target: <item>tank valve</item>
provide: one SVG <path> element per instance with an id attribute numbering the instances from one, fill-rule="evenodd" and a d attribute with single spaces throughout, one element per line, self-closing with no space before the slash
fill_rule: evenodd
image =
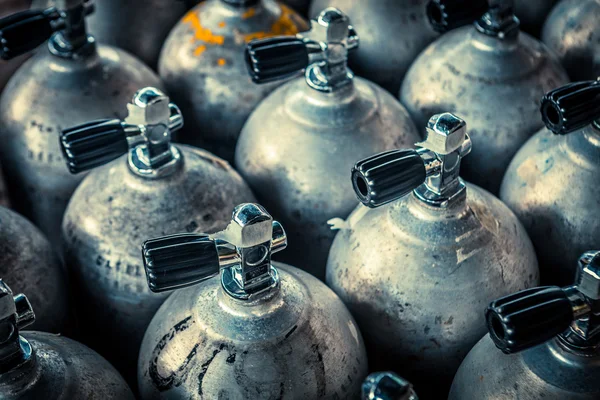
<path id="1" fill-rule="evenodd" d="M 418 400 L 418 397 L 414 391 L 411 384 L 393 372 L 379 372 L 370 374 L 365 380 L 362 386 L 362 400 Z"/>
<path id="2" fill-rule="evenodd" d="M 515 353 L 538 345 L 558 336 L 561 342 L 569 348 L 580 351 L 596 347 L 600 341 L 600 323 L 598 316 L 600 309 L 600 251 L 591 251 L 583 254 L 578 261 L 578 269 L 575 285 L 562 288 L 554 286 L 541 287 L 529 289 L 501 298 L 491 303 L 487 309 L 485 315 L 490 336 L 496 346 L 506 354 Z"/>
<path id="3" fill-rule="evenodd" d="M 371 208 L 379 207 L 402 197 L 413 191 L 417 197 L 431 205 L 444 207 L 464 192 L 465 186 L 459 176 L 460 162 L 471 150 L 471 142 L 467 132 L 465 121 L 450 113 L 442 113 L 431 117 L 426 128 L 427 136 L 426 140 L 418 144 L 419 150 L 393 150 L 374 155 L 356 163 L 352 170 L 352 181 L 355 192 L 362 203 Z"/>
<path id="4" fill-rule="evenodd" d="M 45 42 L 50 39 L 49 45 L 50 49 L 55 55 L 64 56 L 69 56 L 87 44 L 93 44 L 94 39 L 86 34 L 84 17 L 94 11 L 94 0 L 57 0 L 57 7 L 52 7 L 45 9 L 36 9 L 19 12 L 0 19 L 0 59 L 9 60 L 23 54 L 34 50 Z"/>
<path id="5" fill-rule="evenodd" d="M 326 92 L 330 92 L 351 82 L 353 75 L 347 68 L 348 51 L 358 48 L 359 40 L 357 34 L 351 25 L 348 17 L 339 10 L 334 8 L 326 8 L 316 19 L 311 21 L 311 30 L 292 36 L 283 36 L 250 41 L 246 49 L 246 61 L 250 75 L 255 83 L 265 83 L 290 78 L 305 70 L 307 83 L 315 89 Z"/>
<path id="6" fill-rule="evenodd" d="M 103 119 L 82 124 L 62 131 L 60 142 L 70 173 L 79 173 L 107 163 L 129 152 L 129 165 L 131 170 L 140 176 L 149 177 L 161 177 L 173 172 L 178 165 L 181 158 L 180 152 L 171 143 L 171 133 L 183 127 L 183 119 L 179 108 L 174 104 L 169 102 L 169 98 L 159 90 L 151 87 L 141 89 L 135 94 L 131 103 L 127 105 L 129 116 L 122 121 L 117 119 Z"/>
<path id="7" fill-rule="evenodd" d="M 434 30 L 438 32 L 443 33 L 467 24 L 474 23 L 477 30 L 487 35 L 497 37 L 501 39 L 518 34 L 519 28 L 519 21 L 514 13 L 514 5 L 512 0 L 430 0 L 427 6 L 427 13 L 429 21 Z"/>
<path id="8" fill-rule="evenodd" d="M 14 296 L 10 288 L 0 278 L 0 374 L 12 370 L 31 358 L 32 352 L 31 347 L 27 341 L 18 335 L 20 330 L 30 325 L 35 321 L 35 316 L 33 310 L 29 301 L 25 295 L 21 294 Z"/>
<path id="9" fill-rule="evenodd" d="M 281 224 L 273 219 L 261 205 L 246 203 L 236 207 L 233 212 L 232 220 L 225 230 L 212 234 L 176 234 L 146 241 L 142 248 L 144 264 L 150 289 L 155 293 L 194 285 L 221 273 L 221 285 L 229 295 L 245 301 L 279 286 L 279 278 L 277 272 L 271 265 L 271 255 L 287 247 L 287 237 Z"/>
<path id="10" fill-rule="evenodd" d="M 556 134 L 564 135 L 580 129 L 595 122 L 600 119 L 600 81 L 585 81 L 579 82 L 571 83 L 551 91 L 544 96 L 541 103 L 541 108 L 542 118 L 547 128 Z"/>

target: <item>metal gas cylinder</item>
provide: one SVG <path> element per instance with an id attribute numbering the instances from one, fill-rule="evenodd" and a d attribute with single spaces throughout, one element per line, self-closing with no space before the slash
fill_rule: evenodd
<path id="1" fill-rule="evenodd" d="M 392 93 L 396 94 L 405 75 L 411 64 L 421 51 L 439 35 L 427 22 L 427 16 L 426 12 L 427 0 L 313 0 L 309 14 L 315 18 L 325 7 L 336 7 L 342 10 L 349 16 L 358 32 L 362 32 L 360 49 L 350 57 L 351 66 L 358 75 L 377 83 Z"/>
<path id="2" fill-rule="evenodd" d="M 271 262 L 271 254 L 285 249 L 288 239 L 283 228 L 261 205 L 246 203 L 235 207 L 229 226 L 224 230 L 213 234 L 179 234 L 146 241 L 142 250 L 149 287 L 156 292 L 177 289 L 159 309 L 148 328 L 141 347 L 138 368 L 139 389 L 142 399 L 224 399 L 239 400 L 262 399 L 349 399 L 359 397 L 362 380 L 367 376 L 367 359 L 362 338 L 354 320 L 342 302 L 326 285 L 307 273 L 289 265 Z"/>
<path id="3" fill-rule="evenodd" d="M 504 178 L 501 190 L 501 198 L 515 213 L 528 231 L 539 257 L 542 279 L 543 283 L 565 285 L 572 282 L 578 257 L 585 249 L 600 248 L 600 188 L 598 184 L 600 180 L 600 81 L 587 81 L 569 84 L 548 93 L 542 100 L 541 111 L 546 127 L 528 141 L 517 154 L 511 163 Z"/>
<path id="4" fill-rule="evenodd" d="M 591 251 L 583 254 L 578 262 L 578 269 L 575 285 L 562 288 L 554 286 L 538 287 L 516 293 L 492 302 L 486 311 L 486 320 L 489 332 L 471 351 L 462 364 L 455 377 L 449 399 L 455 400 L 530 399 L 559 400 L 597 400 L 600 396 L 600 324 L 598 317 L 600 310 L 600 251 Z"/>
<path id="5" fill-rule="evenodd" d="M 520 26 L 522 30 L 536 37 L 540 37 L 543 24 L 553 7 L 557 2 L 557 0 L 514 0 L 515 13 L 520 21 Z"/>
<path id="6" fill-rule="evenodd" d="M 15 73 L 2 95 L 0 103 L 0 157 L 14 208 L 33 222 L 56 244 L 60 235 L 62 215 L 72 193 L 82 177 L 71 176 L 65 166 L 58 142 L 59 130 L 75 123 L 81 123 L 91 118 L 123 116 L 121 105 L 130 99 L 135 90 L 147 85 L 160 85 L 159 79 L 149 68 L 125 52 L 114 48 L 96 45 L 94 38 L 86 34 L 84 15 L 92 10 L 93 3 L 80 0 L 60 0 L 60 9 L 33 10 L 22 12 L 0 20 L 0 32 L 3 44 L 0 50 L 0 57 L 8 59 L 34 49 L 49 39 L 47 49 L 41 49 Z"/>
<path id="7" fill-rule="evenodd" d="M 11 60 L 0 60 L 0 92 L 1 92 L 12 75 L 22 64 L 29 56 L 27 53 Z M 1 18 L 19 11 L 25 10 L 29 8 L 31 1 L 29 0 L 0 0 L 0 18 Z"/>
<path id="8" fill-rule="evenodd" d="M 4 207 L 0 207 L 0 276 L 16 290 L 29 293 L 31 302 L 40 315 L 31 328 L 38 330 L 62 334 L 67 326 L 68 319 L 68 293 L 66 281 L 67 277 L 63 266 L 48 241 L 36 227 L 22 216 Z"/>
<path id="9" fill-rule="evenodd" d="M 97 2 L 95 13 L 88 18 L 89 31 L 101 43 L 121 48 L 138 57 L 145 63 L 155 69 L 157 68 L 160 51 L 170 31 L 177 22 L 191 6 L 198 2 L 191 0 L 101 0 Z M 33 7 L 46 7 L 55 6 L 58 0 L 33 0 Z"/>
<path id="10" fill-rule="evenodd" d="M 332 246 L 327 266 L 327 283 L 343 300 L 361 327 L 373 367 L 378 370 L 394 370 L 414 383 L 421 396 L 438 399 L 447 394 L 453 376 L 463 358 L 485 332 L 485 326 L 478 313 L 490 300 L 514 291 L 534 286 L 538 283 L 538 269 L 533 247 L 525 231 L 513 213 L 498 199 L 476 186 L 463 182 L 459 177 L 460 162 L 472 149 L 464 121 L 448 112 L 431 117 L 427 126 L 427 137 L 418 150 L 394 150 L 375 155 L 357 163 L 351 172 L 354 189 L 361 202 L 369 208 L 360 205 L 344 224 L 337 220 L 329 221 L 336 228 L 341 228 Z"/>
<path id="11" fill-rule="evenodd" d="M 569 74 L 572 80 L 596 79 L 600 74 L 600 45 L 598 39 L 600 32 L 598 25 L 600 18 L 600 0 L 562 0 L 553 8 L 544 25 L 542 33 L 542 39 L 545 44 L 556 53 Z"/>
<path id="12" fill-rule="evenodd" d="M 292 248 L 282 258 L 323 280 L 327 256 L 335 234 L 327 227 L 327 219 L 338 216 L 347 216 L 357 205 L 347 178 L 348 171 L 356 160 L 371 154 L 401 146 L 410 146 L 420 138 L 404 107 L 382 88 L 361 78 L 355 78 L 346 65 L 346 53 L 358 45 L 358 38 L 347 17 L 337 9 L 330 8 L 322 12 L 317 20 L 312 20 L 312 30 L 294 37 L 283 37 L 258 41 L 249 43 L 247 56 L 254 80 L 260 83 L 291 76 L 305 70 L 305 76 L 294 79 L 274 92 L 257 107 L 243 128 L 236 151 L 236 166 L 255 191 L 260 201 L 279 219 L 289 227 Z"/>
<path id="13" fill-rule="evenodd" d="M 13 297 L 12 290 L 0 279 L 0 398 L 7 400 L 35 400 L 40 399 L 53 400 L 66 399 L 107 400 L 133 400 L 134 396 L 124 380 L 108 362 L 86 346 L 61 336 L 39 332 L 26 332 L 20 335 L 20 330 L 32 324 L 35 319 L 33 309 L 26 296 L 22 294 Z"/>
<path id="14" fill-rule="evenodd" d="M 208 0 L 196 5 L 172 30 L 163 48 L 159 64 L 160 75 L 173 99 L 180 105 L 188 126 L 177 135 L 180 141 L 202 147 L 229 161 L 233 160 L 236 142 L 244 123 L 256 105 L 278 85 L 274 84 L 263 86 L 254 85 L 248 76 L 243 56 L 246 43 L 253 39 L 279 35 L 291 35 L 306 29 L 306 22 L 293 10 L 272 0 Z"/>
<path id="15" fill-rule="evenodd" d="M 98 120 L 65 130 L 61 140 L 69 168 L 74 173 L 95 168 L 83 181 L 74 194 L 65 214 L 63 226 L 65 261 L 75 276 L 82 340 L 111 361 L 131 383 L 134 379 L 138 352 L 144 332 L 152 317 L 167 295 L 152 294 L 147 287 L 142 265 L 139 258 L 139 244 L 144 237 L 184 231 L 193 232 L 197 230 L 212 232 L 225 227 L 229 220 L 229 210 L 237 203 L 254 199 L 250 189 L 236 172 L 224 161 L 202 150 L 182 145 L 174 146 L 170 144 L 171 133 L 182 126 L 183 122 L 179 109 L 158 89 L 144 88 L 137 92 L 127 107 L 129 114 L 125 120 Z"/>
<path id="16" fill-rule="evenodd" d="M 411 384 L 399 376 L 392 372 L 380 372 L 370 374 L 363 383 L 362 388 L 362 400 L 418 400 L 418 397 L 414 391 Z"/>
<path id="17" fill-rule="evenodd" d="M 477 144 L 470 158 L 466 161 L 462 172 L 465 179 L 497 195 L 504 172 L 511 159 L 523 143 L 544 125 L 538 114 L 539 100 L 546 92 L 568 82 L 567 75 L 555 57 L 543 44 L 525 33 L 519 31 L 519 20 L 514 16 L 510 0 L 502 0 L 493 6 L 472 25 L 451 30 L 429 46 L 416 60 L 407 74 L 400 93 L 400 98 L 417 124 L 423 126 L 431 114 L 449 110 L 469 119 L 471 136 Z M 444 31 L 474 20 L 481 15 L 481 9 L 487 8 L 485 0 L 433 0 L 429 9 L 432 24 L 439 30 Z"/>

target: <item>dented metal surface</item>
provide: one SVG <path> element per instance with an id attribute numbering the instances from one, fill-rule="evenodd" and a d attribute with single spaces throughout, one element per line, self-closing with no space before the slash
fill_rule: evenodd
<path id="1" fill-rule="evenodd" d="M 196 286 L 174 292 L 165 302 L 148 328 L 141 347 L 138 374 L 141 396 L 145 399 L 168 399 L 172 398 L 211 399 L 223 398 L 235 400 L 258 399 L 353 398 L 359 395 L 362 380 L 367 374 L 367 362 L 360 334 L 354 321 L 342 303 L 332 291 L 311 275 L 287 265 L 274 263 L 281 277 L 280 291 L 273 297 L 250 303 L 233 299 L 222 290 L 220 280 L 214 277 Z"/>
<path id="2" fill-rule="evenodd" d="M 524 32 L 502 39 L 479 32 L 474 26 L 466 26 L 448 32 L 424 50 L 411 67 L 403 83 L 400 93 L 400 100 L 406 107 L 418 126 L 423 126 L 431 114 L 449 110 L 469 121 L 470 135 L 475 143 L 472 154 L 465 162 L 462 174 L 466 179 L 494 193 L 498 193 L 502 177 L 511 159 L 523 143 L 544 125 L 539 115 L 539 100 L 545 92 L 568 82 L 568 77 L 556 57 L 542 44 Z"/>
<path id="3" fill-rule="evenodd" d="M 152 294 L 147 286 L 138 246 L 146 238 L 184 231 L 213 232 L 226 226 L 233 206 L 241 202 L 254 200 L 251 191 L 235 171 L 224 161 L 202 150 L 178 144 L 184 166 L 164 179 L 149 179 L 138 176 L 130 170 L 125 156 L 91 172 L 78 188 L 65 214 L 63 229 L 66 264 L 75 272 L 84 341 L 109 359 L 122 370 L 126 368 L 130 374 L 135 370 L 139 346 L 145 330 L 152 317 L 168 294 Z M 97 337 L 100 330 L 106 332 L 107 336 Z"/>
<path id="4" fill-rule="evenodd" d="M 562 0 L 553 8 L 544 25 L 542 33 L 542 40 L 548 47 L 556 53 L 573 81 L 598 78 L 600 74 L 600 48 L 598 28 L 598 22 L 600 18 L 600 0 Z"/>
<path id="5" fill-rule="evenodd" d="M 358 75 L 377 83 L 392 93 L 396 94 L 407 71 L 412 63 L 421 51 L 439 35 L 430 26 L 427 21 L 426 8 L 428 0 L 313 0 L 309 13 L 312 18 L 326 7 L 336 7 L 349 16 L 355 28 L 361 35 L 361 46 L 355 53 L 350 56 L 350 66 Z"/>
<path id="6" fill-rule="evenodd" d="M 545 127 L 526 143 L 511 162 L 503 181 L 500 195 L 502 199 L 517 215 L 527 230 L 536 249 L 540 263 L 543 282 L 555 284 L 566 284 L 572 281 L 575 273 L 576 260 L 582 252 L 592 248 L 600 247 L 600 188 L 598 184 L 600 173 L 600 129 L 592 124 L 578 131 L 564 135 L 555 135 Z"/>
<path id="7" fill-rule="evenodd" d="M 61 129 L 93 118 L 123 116 L 122 105 L 128 101 L 136 90 L 146 85 L 161 86 L 159 79 L 150 69 L 124 51 L 104 46 L 96 46 L 92 38 L 88 36 L 85 45 L 61 56 L 51 54 L 49 47 L 56 49 L 56 41 L 51 40 L 48 46 L 42 46 L 14 75 L 3 94 L 0 103 L 0 154 L 13 207 L 37 225 L 56 246 L 59 242 L 62 216 L 71 195 L 82 177 L 69 175 L 58 142 L 59 133 Z"/>
<path id="8" fill-rule="evenodd" d="M 306 22 L 293 10 L 272 0 L 261 0 L 255 4 L 244 6 L 227 4 L 224 0 L 206 0 L 187 13 L 171 32 L 163 48 L 159 64 L 159 72 L 172 98 L 181 108 L 186 118 L 186 126 L 178 136 L 180 141 L 204 148 L 231 162 L 237 140 L 244 123 L 257 104 L 278 85 L 274 84 L 262 86 L 255 85 L 248 76 L 244 60 L 244 47 L 249 40 L 273 36 L 294 34 L 307 28 Z"/>
<path id="9" fill-rule="evenodd" d="M 17 293 L 26 293 L 37 314 L 36 322 L 29 328 L 56 333 L 64 333 L 70 314 L 66 281 L 66 273 L 61 262 L 48 241 L 37 228 L 23 217 L 5 208 L 0 207 L 0 277 Z"/>

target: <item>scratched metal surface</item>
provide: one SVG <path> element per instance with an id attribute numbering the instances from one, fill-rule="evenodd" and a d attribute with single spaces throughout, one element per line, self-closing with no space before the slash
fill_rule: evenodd
<path id="1" fill-rule="evenodd" d="M 321 399 L 347 399 L 358 398 L 362 381 L 367 376 L 367 360 L 361 335 L 352 317 L 344 305 L 327 286 L 312 276 L 296 268 L 280 263 L 274 263 L 281 276 L 281 290 L 275 297 L 252 304 L 244 304 L 229 297 L 221 288 L 219 278 L 213 278 L 198 285 L 177 291 L 160 308 L 148 329 L 141 348 L 138 372 L 141 396 L 145 399 L 226 399 L 230 400 Z"/>
<path id="2" fill-rule="evenodd" d="M 431 208 L 411 194 L 398 201 L 376 209 L 368 209 L 363 217 L 351 219 L 350 229 L 342 229 L 336 237 L 329 256 L 326 281 L 345 303 L 355 317 L 364 336 L 371 362 L 371 370 L 392 370 L 414 383 L 419 395 L 440 398 L 447 395 L 453 375 L 472 346 L 487 332 L 482 312 L 491 300 L 538 284 L 537 258 L 524 229 L 513 213 L 499 200 L 480 188 L 467 184 L 467 200 L 447 209 Z"/>
<path id="3" fill-rule="evenodd" d="M 514 211 L 526 228 L 536 249 L 540 263 L 542 281 L 553 284 L 570 285 L 573 281 L 579 257 L 583 252 L 600 247 L 600 130 L 591 125 L 566 135 L 555 135 L 544 128 L 525 144 L 512 161 L 504 178 L 500 194 L 501 199 Z"/>
<path id="4" fill-rule="evenodd" d="M 254 201 L 254 197 L 239 175 L 225 162 L 204 151 L 183 145 L 177 145 L 184 158 L 184 166 L 173 175 L 160 179 L 146 179 L 132 173 L 129 169 L 126 156 L 93 170 L 77 189 L 66 211 L 63 226 L 65 262 L 73 273 L 81 332 L 81 340 L 109 359 L 124 375 L 130 383 L 134 382 L 138 351 L 145 330 L 153 315 L 169 293 L 155 294 L 148 289 L 140 248 L 145 240 L 171 234 L 185 232 L 212 232 L 225 228 L 230 221 L 232 209 L 241 203 Z"/>
<path id="5" fill-rule="evenodd" d="M 204 148 L 231 162 L 239 134 L 246 119 L 261 100 L 281 83 L 261 85 L 254 84 L 249 76 L 244 58 L 245 44 L 251 40 L 279 35 L 290 35 L 308 29 L 306 22 L 292 10 L 271 0 L 261 0 L 257 5 L 250 7 L 233 7 L 220 0 L 209 0 L 201 3 L 189 12 L 171 32 L 162 51 L 158 69 L 171 98 L 181 109 L 186 121 L 184 128 L 178 134 L 178 139 L 183 142 Z"/>
<path id="6" fill-rule="evenodd" d="M 568 82 L 566 73 L 554 55 L 540 42 L 522 32 L 514 39 L 501 40 L 480 33 L 471 25 L 449 32 L 427 47 L 411 67 L 401 88 L 400 98 L 418 126 L 424 126 L 431 115 L 448 110 L 468 122 L 470 135 L 473 141 L 473 149 L 469 157 L 464 160 L 460 174 L 467 180 L 497 195 L 505 171 L 513 156 L 524 143 L 544 125 L 539 110 L 540 99 L 549 91 Z"/>
<path id="7" fill-rule="evenodd" d="M 75 61 L 52 56 L 46 48 L 42 48 L 18 70 L 7 87 L 0 101 L 0 155 L 13 208 L 28 218 L 42 230 L 55 246 L 59 244 L 62 216 L 72 193 L 85 174 L 71 175 L 67 168 L 59 144 L 59 134 L 61 129 L 93 120 L 126 116 L 126 105 L 137 90 L 146 86 L 163 87 L 157 76 L 147 67 L 123 51 L 99 45 L 98 55 L 81 58 Z"/>

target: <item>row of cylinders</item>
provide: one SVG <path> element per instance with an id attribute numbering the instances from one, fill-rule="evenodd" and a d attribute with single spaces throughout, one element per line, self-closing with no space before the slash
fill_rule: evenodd
<path id="1" fill-rule="evenodd" d="M 78 303 L 80 322 L 93 332 L 103 328 L 98 325 L 127 326 L 127 320 L 140 316 L 131 314 L 131 303 L 120 305 L 111 298 L 128 293 L 138 300 L 137 312 L 146 307 L 153 313 L 164 298 L 154 297 L 155 304 L 141 299 L 147 290 L 139 280 L 145 277 L 139 262 L 126 260 L 129 247 L 136 249 L 145 237 L 141 224 L 150 224 L 156 235 L 184 230 L 212 232 L 222 228 L 230 211 L 237 203 L 255 200 L 249 189 L 225 161 L 191 147 L 170 145 L 170 132 L 182 127 L 186 111 L 180 111 L 160 90 L 150 88 L 138 91 L 128 108 L 128 118 L 97 121 L 70 129 L 30 120 L 37 134 L 61 131 L 62 146 L 72 173 L 99 167 L 79 186 L 63 224 L 65 260 L 71 269 L 75 264 L 85 266 L 76 276 L 78 296 L 89 299 Z M 242 131 L 235 164 L 267 209 L 283 220 L 290 233 L 290 244 L 296 247 L 285 260 L 323 278 L 325 261 L 333 237 L 325 223 L 330 216 L 346 216 L 356 202 L 327 214 L 329 203 L 335 204 L 338 198 L 355 196 L 348 188 L 340 187 L 340 193 L 325 193 L 312 201 L 308 195 L 319 193 L 325 185 L 323 175 L 332 175 L 337 184 L 358 159 L 375 152 L 414 143 L 420 136 L 400 104 L 377 86 L 354 76 L 345 66 L 346 52 L 358 46 L 360 32 L 350 26 L 347 17 L 336 10 L 325 10 L 308 33 L 289 38 L 250 43 L 246 55 L 254 81 L 263 82 L 292 75 L 299 69 L 306 70 L 305 79 L 298 79 L 277 90 L 258 107 Z M 392 305 L 400 301 L 384 302 L 395 295 L 383 291 L 379 297 L 366 298 L 366 302 L 382 303 L 383 314 L 375 314 L 375 319 L 385 321 L 379 333 L 365 332 L 363 318 L 373 318 L 373 308 L 363 308 L 364 300 L 349 294 L 361 286 L 379 292 L 387 283 L 361 280 L 347 269 L 361 253 L 365 258 L 358 263 L 380 268 L 388 263 L 386 256 L 396 264 L 399 257 L 392 247 L 418 232 L 423 221 L 440 218 L 440 209 L 447 219 L 458 219 L 457 226 L 440 224 L 422 237 L 427 242 L 435 242 L 436 235 L 458 242 L 463 238 L 452 262 L 462 270 L 466 262 L 481 262 L 477 250 L 490 249 L 486 262 L 492 267 L 501 266 L 501 292 L 485 293 L 483 303 L 501 295 L 538 284 L 537 263 L 527 236 L 508 209 L 487 193 L 474 186 L 466 186 L 458 177 L 460 160 L 471 151 L 464 121 L 450 114 L 440 114 L 429 120 L 426 140 L 420 143 L 420 150 L 390 151 L 355 164 L 351 182 L 360 201 L 378 211 L 359 207 L 347 221 L 333 220 L 333 224 L 342 230 L 332 252 L 340 255 L 328 272 L 327 281 L 350 308 L 371 347 L 382 349 L 368 353 L 378 361 L 386 358 L 385 336 L 393 334 L 393 325 L 385 327 L 386 314 L 397 314 Z M 572 169 L 588 170 L 597 158 L 597 134 L 594 126 L 597 85 L 594 81 L 565 86 L 547 96 L 549 106 L 542 109 L 547 126 L 557 134 L 570 133 L 555 146 L 577 155 L 581 164 Z M 549 283 L 567 284 L 572 281 L 577 258 L 582 251 L 597 246 L 585 229 L 598 229 L 593 217 L 560 241 L 566 242 L 566 252 L 555 243 L 549 245 L 552 263 L 547 263 L 537 246 L 542 265 L 542 278 Z M 27 183 L 27 190 L 36 196 L 16 196 L 15 207 L 35 207 L 46 200 L 55 205 L 40 210 L 38 216 L 56 220 L 60 196 L 47 196 L 60 186 L 51 176 L 43 175 Z M 535 148 L 522 152 L 523 163 L 514 160 L 516 174 L 526 181 L 538 173 L 545 175 L 554 168 L 556 154 L 538 161 L 529 153 L 542 153 L 552 136 L 547 132 L 539 132 Z M 115 343 L 102 338 L 92 346 L 103 354 L 118 353 L 122 358 L 127 350 L 115 349 L 121 344 L 125 349 L 138 348 L 127 340 L 140 341 L 146 322 L 123 330 Z M 233 294 L 247 283 L 244 273 L 229 268 L 230 279 L 220 282 L 226 293 Z M 403 213 L 415 216 L 399 224 L 416 230 L 407 229 L 404 235 L 386 231 L 382 224 L 387 222 L 388 210 L 393 220 Z M 67 59 L 81 54 L 61 54 L 61 37 L 54 36 L 50 43 L 50 57 Z M 420 244 L 407 257 L 418 259 L 428 253 L 440 258 L 437 247 Z M 494 32 L 489 34 L 478 29 L 483 45 L 504 36 Z M 549 76 L 545 91 L 566 82 L 566 77 Z M 358 125 L 359 137 L 340 138 L 339 132 Z M 502 189 L 517 196 L 526 190 L 527 184 L 516 180 L 515 189 Z M 570 213 L 581 215 L 589 208 L 567 202 Z M 542 219 L 528 210 L 519 216 L 524 223 L 530 217 L 533 225 Z M 29 152 L 28 158 L 39 161 L 48 160 L 52 154 Z M 321 157 L 336 163 L 326 169 L 312 163 Z M 185 280 L 194 275 L 198 282 L 203 273 L 183 268 Z M 283 153 L 283 162 L 268 171 L 269 160 L 279 156 Z M 483 333 L 483 319 L 475 315 L 480 329 L 468 335 L 479 338 Z M 32 169 L 21 168 L 19 181 L 27 182 Z M 300 161 L 280 150 L 290 146 L 297 151 Z M 455 370 L 465 353 L 464 348 L 451 362 Z M 548 235 L 548 226 L 560 226 L 557 222 L 544 220 L 543 234 Z M 444 81 L 444 91 L 459 97 L 452 89 L 452 82 Z M 56 226 L 48 235 L 58 243 L 60 232 Z M 408 358 L 421 371 L 420 363 L 431 364 L 431 359 L 415 360 Z M 161 376 L 150 378 L 160 393 Z M 115 93 L 129 81 L 123 80 L 110 89 Z M 485 163 L 494 162 L 494 155 L 484 152 Z M 7 168 L 9 183 L 15 176 L 15 168 Z M 490 283 L 492 272 L 484 271 L 488 277 L 477 283 Z M 433 327 L 425 325 L 421 336 L 426 337 Z M 408 301 L 399 304 L 403 313 L 412 303 Z M 442 325 L 453 325 L 453 317 L 441 320 Z M 105 164 L 126 152 L 126 159 Z M 486 141 L 485 136 L 474 142 L 474 149 Z M 443 256 L 433 267 L 448 265 Z M 280 211 L 281 203 L 291 206 L 290 212 Z M 556 192 L 555 177 L 551 177 L 555 185 L 541 184 Z M 458 236 L 454 231 L 463 224 L 467 227 Z M 232 265 L 240 265 L 241 256 L 232 258 Z M 165 214 L 165 221 L 154 222 L 154 217 Z M 570 261 L 560 260 L 555 256 L 568 254 Z M 467 225 L 472 222 L 481 224 L 482 230 Z M 204 265 L 196 257 L 190 266 Z M 266 277 L 253 269 L 253 278 Z M 590 188 L 575 178 L 574 185 Z M 327 138 L 319 143 L 314 132 Z M 345 160 L 335 151 L 339 146 L 344 154 Z M 301 152 L 307 141 L 311 151 Z M 343 386 L 356 389 L 357 378 L 353 387 L 344 381 Z M 86 40 L 84 47 L 94 45 L 94 41 Z M 382 143 L 372 147 L 379 135 Z M 301 183 L 297 190 L 289 181 Z M 374 255 L 365 250 L 365 246 L 375 250 Z M 300 131 L 289 119 L 300 123 Z M 355 233 L 364 230 L 366 239 Z M 64 163 L 58 153 L 56 164 Z M 537 186 L 532 192 L 543 195 Z M 294 191 L 303 194 L 294 200 Z M 14 100 L 15 108 L 24 104 Z M 94 311 L 85 308 L 94 303 Z M 591 181 L 598 175 L 592 170 Z M 560 321 L 570 320 L 569 313 Z M 37 191 L 45 186 L 49 192 Z M 464 220 L 466 213 L 473 221 Z M 490 88 L 490 96 L 498 95 Z M 403 349 L 397 353 L 411 354 Z"/>

